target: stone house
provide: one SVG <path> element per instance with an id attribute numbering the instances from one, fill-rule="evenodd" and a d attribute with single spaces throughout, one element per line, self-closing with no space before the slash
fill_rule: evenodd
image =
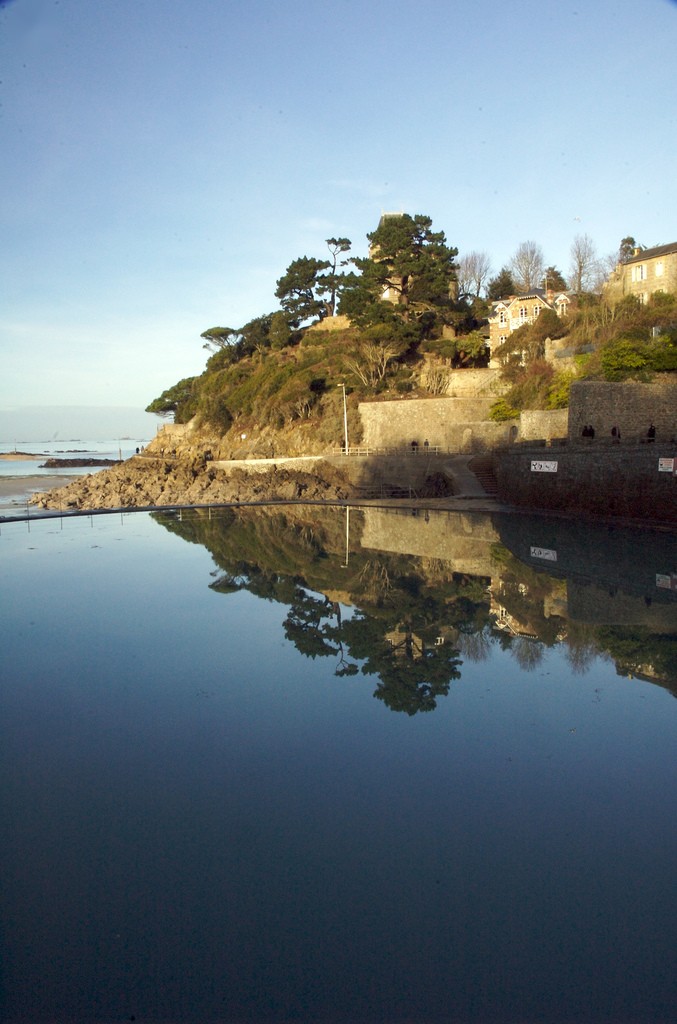
<path id="1" fill-rule="evenodd" d="M 489 329 L 490 367 L 494 368 L 500 365 L 495 355 L 497 348 L 507 340 L 510 335 L 520 327 L 534 322 L 544 309 L 554 310 L 559 317 L 565 317 L 568 313 L 571 301 L 567 293 L 535 288 L 523 294 L 509 296 L 493 303 L 493 313 L 488 317 Z"/>
<path id="2" fill-rule="evenodd" d="M 677 242 L 646 249 L 635 249 L 632 257 L 625 262 L 616 266 L 603 288 L 603 295 L 609 304 L 615 304 L 628 295 L 635 295 L 641 302 L 646 303 L 651 295 L 657 292 L 677 293 Z"/>

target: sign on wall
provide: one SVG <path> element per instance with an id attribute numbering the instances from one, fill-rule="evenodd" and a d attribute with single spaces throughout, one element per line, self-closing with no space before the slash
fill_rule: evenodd
<path id="1" fill-rule="evenodd" d="M 658 472 L 668 472 L 673 473 L 675 470 L 675 458 L 659 458 L 658 463 Z"/>
<path id="2" fill-rule="evenodd" d="M 530 553 L 531 557 L 545 560 L 555 562 L 557 561 L 557 554 L 556 550 L 534 546 L 530 546 Z"/>
<path id="3" fill-rule="evenodd" d="M 541 472 L 556 473 L 558 468 L 558 461 L 553 461 L 531 460 L 531 472 Z"/>

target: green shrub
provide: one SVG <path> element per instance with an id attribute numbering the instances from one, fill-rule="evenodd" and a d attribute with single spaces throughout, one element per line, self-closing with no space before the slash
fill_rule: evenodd
<path id="1" fill-rule="evenodd" d="M 600 356 L 601 372 L 607 381 L 621 381 L 629 378 L 646 379 L 650 368 L 650 359 L 647 345 L 632 338 L 622 337 L 607 344 L 602 350 Z"/>
<path id="2" fill-rule="evenodd" d="M 667 331 L 656 339 L 652 345 L 649 353 L 650 365 L 654 371 L 670 371 L 674 372 L 677 368 L 677 328 L 673 331 Z"/>
<path id="3" fill-rule="evenodd" d="M 519 418 L 519 410 L 508 404 L 505 398 L 501 398 L 492 404 L 489 414 L 489 418 L 495 422 L 502 422 Z"/>
<path id="4" fill-rule="evenodd" d="M 218 394 L 205 393 L 201 395 L 198 403 L 197 414 L 201 422 L 207 424 L 225 434 L 232 424 L 233 418 L 226 404 L 225 397 Z"/>
<path id="5" fill-rule="evenodd" d="M 548 390 L 546 398 L 546 405 L 548 409 L 558 409 L 567 408 L 569 404 L 570 389 L 573 381 L 577 379 L 577 375 L 572 371 L 568 370 L 564 370 L 556 373 Z"/>

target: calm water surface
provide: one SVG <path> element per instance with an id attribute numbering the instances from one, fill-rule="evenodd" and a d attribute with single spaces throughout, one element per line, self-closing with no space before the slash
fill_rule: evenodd
<path id="1" fill-rule="evenodd" d="M 677 1015 L 677 861 L 677 537 L 453 514 L 408 516 L 296 508 L 177 516 L 135 514 L 2 525 L 0 536 L 2 885 L 1 1020 L 31 1022 L 391 1022 L 669 1022 Z"/>

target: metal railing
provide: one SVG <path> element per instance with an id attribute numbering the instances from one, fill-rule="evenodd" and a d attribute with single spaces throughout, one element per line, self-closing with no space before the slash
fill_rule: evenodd
<path id="1" fill-rule="evenodd" d="M 335 457 L 342 456 L 368 456 L 377 455 L 396 456 L 442 454 L 449 454 L 455 450 L 438 445 L 424 444 L 419 443 L 396 446 L 365 446 L 349 447 L 346 451 L 345 447 L 335 448 L 331 450 L 330 454 Z"/>

